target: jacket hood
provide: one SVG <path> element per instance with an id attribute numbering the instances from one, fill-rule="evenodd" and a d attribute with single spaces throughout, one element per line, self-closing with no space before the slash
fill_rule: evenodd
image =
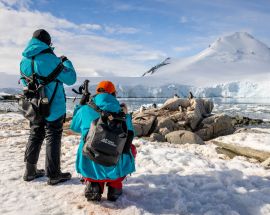
<path id="1" fill-rule="evenodd" d="M 31 57 L 32 57 L 38 54 L 42 51 L 49 48 L 49 46 L 45 43 L 35 38 L 32 38 L 28 43 L 26 48 L 25 49 L 22 54 L 23 56 L 28 58 Z"/>
<path id="2" fill-rule="evenodd" d="M 95 104 L 100 108 L 105 111 L 113 112 L 117 113 L 120 112 L 121 109 L 119 101 L 112 95 L 107 93 L 103 93 L 95 96 L 93 100 L 94 100 Z"/>

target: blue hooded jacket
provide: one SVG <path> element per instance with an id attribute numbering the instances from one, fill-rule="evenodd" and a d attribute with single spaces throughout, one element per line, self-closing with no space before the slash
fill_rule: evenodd
<path id="1" fill-rule="evenodd" d="M 84 138 L 87 134 L 89 130 L 91 122 L 96 119 L 101 115 L 88 105 L 78 105 L 75 109 L 71 125 L 71 129 L 76 132 L 81 133 L 80 144 L 78 148 L 76 162 L 76 169 L 83 177 L 90 178 L 96 180 L 102 180 L 109 179 L 113 180 L 118 178 L 123 177 L 135 171 L 135 164 L 134 157 L 130 154 L 123 154 L 116 165 L 108 167 L 96 163 L 83 155 Z M 109 94 L 105 93 L 103 94 L 99 94 L 94 97 L 94 101 L 97 106 L 103 110 L 117 113 L 121 110 L 118 100 L 113 96 Z M 131 117 L 128 113 L 126 119 L 128 130 L 134 131 L 132 124 Z"/>
<path id="2" fill-rule="evenodd" d="M 41 76 L 47 77 L 57 66 L 61 61 L 61 59 L 50 53 L 38 54 L 44 50 L 50 48 L 47 44 L 33 37 L 29 42 L 26 48 L 22 54 L 23 58 L 20 64 L 20 70 L 24 75 L 29 77 L 32 75 L 31 62 L 31 58 L 35 55 L 34 64 L 34 69 L 37 74 Z M 54 121 L 62 116 L 66 113 L 66 104 L 65 93 L 63 83 L 67 85 L 73 85 L 76 81 L 76 73 L 70 60 L 66 60 L 63 64 L 64 68 L 62 72 L 58 75 L 57 80 L 59 81 L 56 93 L 51 105 L 51 114 L 45 119 L 48 121 Z M 45 86 L 45 94 L 48 98 L 50 100 L 56 85 L 56 81 L 54 81 Z M 23 79 L 23 85 L 26 86 L 27 84 Z"/>

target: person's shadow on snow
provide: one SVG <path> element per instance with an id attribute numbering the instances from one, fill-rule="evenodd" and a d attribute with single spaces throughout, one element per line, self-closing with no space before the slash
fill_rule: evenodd
<path id="1" fill-rule="evenodd" d="M 80 178 L 78 177 L 72 177 L 70 180 L 56 184 L 57 185 L 52 185 L 54 186 L 59 186 L 74 185 L 81 185 L 82 183 Z M 30 181 L 33 183 L 47 183 L 48 178 L 46 177 L 42 177 L 38 178 L 34 179 L 36 180 Z M 50 186 L 51 186 L 51 185 L 47 185 Z"/>
<path id="2" fill-rule="evenodd" d="M 148 174 L 135 177 L 129 177 L 125 183 L 123 195 L 118 200 L 115 204 L 102 204 L 103 206 L 118 209 L 123 209 L 129 207 L 134 206 L 144 213 L 163 214 L 216 214 L 241 214 L 245 215 L 264 214 L 270 213 L 269 202 L 270 204 L 270 180 L 257 176 L 244 177 L 241 171 L 235 170 L 228 170 L 226 171 L 210 171 L 205 174 L 195 174 L 182 176 L 175 173 L 170 174 L 152 175 Z"/>

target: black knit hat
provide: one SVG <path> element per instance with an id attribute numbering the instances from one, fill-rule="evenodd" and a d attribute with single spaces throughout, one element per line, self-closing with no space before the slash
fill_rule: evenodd
<path id="1" fill-rule="evenodd" d="M 48 45 L 52 44 L 51 43 L 51 39 L 50 35 L 47 31 L 43 29 L 38 29 L 40 30 L 36 30 L 33 34 L 33 38 L 35 38 L 47 44 Z"/>

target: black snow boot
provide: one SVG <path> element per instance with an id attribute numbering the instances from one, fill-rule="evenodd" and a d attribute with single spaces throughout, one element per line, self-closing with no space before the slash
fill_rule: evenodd
<path id="1" fill-rule="evenodd" d="M 102 192 L 101 188 L 99 184 L 100 183 L 95 182 L 91 182 L 87 181 L 86 183 L 85 192 L 85 196 L 87 199 L 87 201 L 99 201 L 101 200 Z"/>
<path id="2" fill-rule="evenodd" d="M 26 167 L 25 172 L 23 177 L 24 181 L 31 181 L 35 179 L 36 178 L 43 177 L 45 174 L 45 170 L 43 169 L 37 169 L 37 165 L 35 164 L 31 164 L 27 162 L 26 163 Z"/>
<path id="3" fill-rule="evenodd" d="M 69 172 L 65 173 L 60 172 L 57 176 L 53 177 L 49 177 L 47 183 L 49 185 L 55 185 L 59 183 L 64 182 L 71 179 L 72 176 L 71 175 Z"/>
<path id="4" fill-rule="evenodd" d="M 122 194 L 122 188 L 114 188 L 110 186 L 108 186 L 107 200 L 112 201 L 116 201 Z"/>

